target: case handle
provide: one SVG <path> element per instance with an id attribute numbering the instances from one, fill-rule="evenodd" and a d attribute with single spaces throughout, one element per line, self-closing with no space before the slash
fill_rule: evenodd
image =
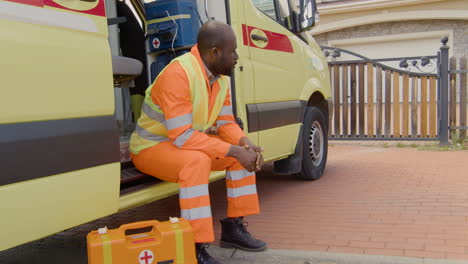
<path id="1" fill-rule="evenodd" d="M 134 229 L 138 229 L 152 226 L 153 228 L 153 230 L 158 226 L 160 222 L 156 220 L 150 220 L 146 221 L 142 221 L 128 224 L 121 225 L 119 228 L 120 231 L 124 232 L 128 230 Z"/>

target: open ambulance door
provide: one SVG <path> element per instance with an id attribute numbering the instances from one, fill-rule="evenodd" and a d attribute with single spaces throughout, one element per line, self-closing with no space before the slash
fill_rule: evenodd
<path id="1" fill-rule="evenodd" d="M 24 0 L 6 1 L 0 0 L 0 67 L 2 74 L 2 87 L 0 119 L 0 251 L 13 247 L 116 212 L 118 207 L 120 172 L 118 132 L 114 118 L 113 88 L 111 56 L 107 36 L 107 20 L 103 0 L 80 1 L 76 0 Z"/>

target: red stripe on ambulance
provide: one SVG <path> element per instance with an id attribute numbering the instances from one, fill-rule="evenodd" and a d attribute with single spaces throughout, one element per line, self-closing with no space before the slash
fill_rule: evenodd
<path id="1" fill-rule="evenodd" d="M 45 5 L 51 7 L 53 7 L 61 9 L 68 10 L 81 13 L 99 16 L 106 16 L 105 9 L 105 5 L 104 0 L 96 0 L 99 1 L 99 2 L 96 7 L 93 8 L 89 10 L 77 10 L 68 8 L 61 5 L 57 3 L 52 0 L 43 0 Z"/>
<path id="2" fill-rule="evenodd" d="M 242 26 L 242 28 L 243 42 L 245 46 L 249 46 L 249 36 L 248 32 L 247 27 L 244 23 Z"/>
<path id="3" fill-rule="evenodd" d="M 292 53 L 294 53 L 293 47 L 291 42 L 287 35 L 277 33 L 250 26 L 243 24 L 242 27 L 242 32 L 244 45 L 257 48 L 262 49 L 277 51 Z M 251 33 L 253 29 L 258 29 L 262 31 L 266 34 L 268 41 L 267 45 L 264 48 L 256 46 L 250 38 Z"/>
<path id="4" fill-rule="evenodd" d="M 24 4 L 29 5 L 40 7 L 43 7 L 44 5 L 44 0 L 8 0 L 6 1 L 12 2 Z"/>

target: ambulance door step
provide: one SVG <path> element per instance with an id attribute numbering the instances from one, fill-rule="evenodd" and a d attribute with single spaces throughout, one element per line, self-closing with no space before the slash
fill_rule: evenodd
<path id="1" fill-rule="evenodd" d="M 120 139 L 120 162 L 123 163 L 130 162 L 131 160 L 129 146 L 130 138 L 129 136 L 125 137 L 123 135 Z"/>
<path id="2" fill-rule="evenodd" d="M 154 177 L 145 174 L 139 171 L 130 162 L 122 164 L 120 189 L 121 194 L 132 192 L 148 186 L 149 185 L 157 184 L 161 181 Z"/>

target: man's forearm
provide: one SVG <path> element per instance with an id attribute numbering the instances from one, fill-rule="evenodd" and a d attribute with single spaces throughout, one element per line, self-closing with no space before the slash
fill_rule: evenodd
<path id="1" fill-rule="evenodd" d="M 244 133 L 239 127 L 236 123 L 228 123 L 218 127 L 218 135 L 225 141 L 231 144 L 238 145 L 239 143 L 240 138 L 245 137 Z"/>

